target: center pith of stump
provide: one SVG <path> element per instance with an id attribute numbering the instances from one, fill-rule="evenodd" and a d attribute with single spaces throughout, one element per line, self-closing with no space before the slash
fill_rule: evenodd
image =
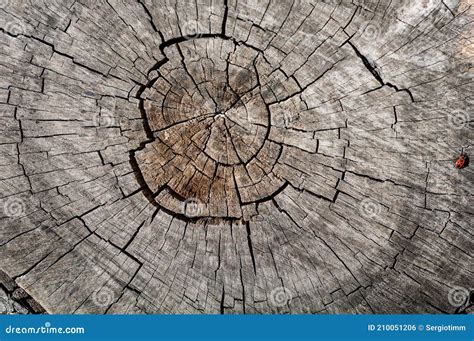
<path id="1" fill-rule="evenodd" d="M 225 113 L 222 111 L 219 110 L 214 113 L 214 117 L 217 119 L 221 118 L 225 118 Z"/>
<path id="2" fill-rule="evenodd" d="M 153 137 L 136 156 L 137 163 L 144 179 L 158 204 L 178 214 L 189 216 L 189 201 L 193 202 L 193 217 L 214 217 L 234 219 L 241 219 L 243 207 L 268 198 L 285 183 L 271 172 L 277 161 L 282 147 L 268 139 L 271 127 L 270 111 L 265 103 L 263 89 L 255 62 L 258 51 L 221 38 L 204 38 L 177 43 L 168 47 L 163 51 L 168 58 L 158 69 L 158 77 L 149 81 L 151 85 L 142 94 L 143 106 Z M 211 50 L 219 53 L 208 54 Z"/>

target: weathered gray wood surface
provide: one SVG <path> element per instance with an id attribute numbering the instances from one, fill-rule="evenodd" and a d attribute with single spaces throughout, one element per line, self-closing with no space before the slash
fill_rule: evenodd
<path id="1" fill-rule="evenodd" d="M 472 121 L 473 5 L 471 1 L 441 0 L 306 0 L 284 1 L 188 0 L 30 1 L 0 0 L 0 259 L 1 279 L 0 312 L 41 312 L 41 306 L 49 313 L 439 313 L 472 312 L 473 268 L 473 167 L 455 170 L 452 161 L 462 152 L 472 154 Z"/>

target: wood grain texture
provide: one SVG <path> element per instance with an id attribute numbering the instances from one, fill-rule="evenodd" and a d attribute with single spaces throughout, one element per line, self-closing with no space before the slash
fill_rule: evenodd
<path id="1" fill-rule="evenodd" d="M 0 0 L 0 313 L 258 313 L 473 313 L 473 167 L 456 170 L 452 163 L 460 153 L 472 154 L 473 64 L 473 2 L 452 0 L 290 0 L 286 1 L 188 0 L 40 0 Z"/>

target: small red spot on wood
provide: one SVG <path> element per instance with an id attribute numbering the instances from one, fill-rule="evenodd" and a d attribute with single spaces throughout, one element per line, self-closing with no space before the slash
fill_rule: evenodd
<path id="1" fill-rule="evenodd" d="M 463 154 L 461 154 L 456 160 L 454 164 L 454 167 L 458 169 L 461 169 L 466 167 L 467 165 L 468 159 L 467 155 Z"/>

